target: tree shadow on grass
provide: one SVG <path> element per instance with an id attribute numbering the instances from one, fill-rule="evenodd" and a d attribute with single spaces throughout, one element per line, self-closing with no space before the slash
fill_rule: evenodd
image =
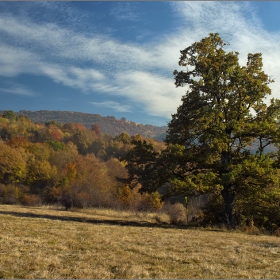
<path id="1" fill-rule="evenodd" d="M 169 228 L 173 228 L 185 229 L 189 228 L 185 225 L 172 225 L 165 223 L 156 223 L 144 221 L 132 221 L 112 219 L 111 220 L 103 219 L 96 219 L 84 217 L 63 216 L 49 215 L 47 214 L 23 213 L 11 211 L 0 211 L 0 215 L 9 215 L 17 217 L 34 218 L 44 219 L 55 220 L 71 222 L 77 222 L 93 224 L 113 225 L 124 226 L 143 227 L 147 227 L 151 228 L 153 227 L 164 228 L 168 229 Z"/>

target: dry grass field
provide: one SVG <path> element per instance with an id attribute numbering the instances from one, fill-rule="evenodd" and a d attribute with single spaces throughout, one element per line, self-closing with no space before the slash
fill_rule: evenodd
<path id="1" fill-rule="evenodd" d="M 275 236 L 261 235 L 252 235 L 224 230 L 204 229 L 189 229 L 185 227 L 176 227 L 167 224 L 167 217 L 154 214 L 137 214 L 105 210 L 64 211 L 57 209 L 0 205 L 0 278 L 57 278 L 120 278 L 124 279 L 133 278 L 259 278 L 280 278 L 280 238 Z"/>

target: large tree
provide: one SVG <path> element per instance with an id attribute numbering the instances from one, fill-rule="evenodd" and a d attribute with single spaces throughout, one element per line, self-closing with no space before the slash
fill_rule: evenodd
<path id="1" fill-rule="evenodd" d="M 278 178 L 278 170 L 273 167 L 273 153 L 266 153 L 265 149 L 277 142 L 279 110 L 280 101 L 272 98 L 270 105 L 266 105 L 266 97 L 272 93 L 268 85 L 272 81 L 262 70 L 262 57 L 260 53 L 248 54 L 246 66 L 240 66 L 237 52 L 227 52 L 223 49 L 228 45 L 216 34 L 210 34 L 209 36 L 181 51 L 179 65 L 186 68 L 180 71 L 174 70 L 175 86 L 188 86 L 186 94 L 182 99 L 182 104 L 178 108 L 177 113 L 173 115 L 168 130 L 166 140 L 168 144 L 175 144 L 183 146 L 184 163 L 182 173 L 186 177 L 179 181 L 182 188 L 187 190 L 192 188 L 205 192 L 209 190 L 220 190 L 224 201 L 226 221 L 231 225 L 233 221 L 234 202 L 236 193 L 266 193 L 268 188 L 277 188 Z"/>
<path id="2" fill-rule="evenodd" d="M 207 193 L 218 193 L 223 197 L 225 220 L 230 227 L 234 224 L 234 205 L 237 197 L 242 202 L 239 206 L 243 213 L 252 214 L 245 205 L 249 201 L 256 205 L 264 205 L 264 201 L 272 201 L 279 193 L 278 181 L 279 173 L 276 164 L 276 154 L 268 150 L 278 142 L 278 121 L 280 114 L 280 101 L 272 98 L 270 105 L 266 105 L 266 97 L 272 94 L 268 84 L 274 82 L 262 71 L 262 57 L 261 53 L 249 54 L 246 66 L 239 66 L 238 52 L 225 52 L 227 45 L 218 34 L 210 34 L 209 36 L 181 51 L 179 63 L 184 69 L 180 71 L 174 70 L 176 87 L 187 87 L 186 93 L 182 98 L 182 103 L 178 108 L 168 126 L 166 141 L 167 149 L 158 155 L 151 153 L 153 157 L 142 166 L 139 181 L 142 185 L 142 190 L 152 191 L 165 181 L 170 183 L 169 195 L 175 194 L 196 195 Z M 132 157 L 136 167 L 137 160 Z M 144 144 L 139 146 L 145 151 Z M 132 173 L 138 173 L 136 168 Z M 256 206 L 253 211 L 259 211 Z M 160 178 L 155 177 L 160 174 Z"/>

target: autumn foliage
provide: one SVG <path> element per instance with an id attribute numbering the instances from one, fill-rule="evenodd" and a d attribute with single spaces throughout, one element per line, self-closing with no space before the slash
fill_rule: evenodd
<path id="1" fill-rule="evenodd" d="M 133 209 L 139 210 L 157 209 L 161 208 L 160 196 L 139 193 L 137 188 L 133 190 L 119 182 L 121 178 L 127 178 L 126 163 L 121 162 L 122 157 L 132 148 L 131 137 L 125 133 L 112 137 L 102 133 L 99 125 L 93 124 L 89 130 L 80 123 L 69 123 L 61 124 L 56 121 L 49 121 L 44 124 L 34 123 L 27 117 L 23 115 L 17 116 L 11 111 L 7 111 L 0 118 L 0 203 L 7 204 L 19 204 L 30 206 L 45 204 L 54 204 L 61 205 L 68 209 L 72 207 L 82 208 L 87 207 L 105 207 Z"/>

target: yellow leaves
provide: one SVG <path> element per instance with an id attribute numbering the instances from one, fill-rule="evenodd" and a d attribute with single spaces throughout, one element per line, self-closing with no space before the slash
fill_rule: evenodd
<path id="1" fill-rule="evenodd" d="M 153 192 L 149 194 L 149 193 L 145 192 L 141 194 L 139 192 L 139 187 L 134 188 L 136 189 L 132 189 L 126 184 L 122 184 L 118 187 L 117 192 L 117 197 L 119 201 L 123 207 L 128 208 L 132 207 L 132 206 L 145 209 L 153 209 L 158 210 L 162 208 L 163 203 L 161 200 L 161 195 L 157 192 Z"/>
<path id="2" fill-rule="evenodd" d="M 51 150 L 50 149 L 48 146 L 42 143 L 29 143 L 27 147 L 27 151 L 33 155 L 37 160 L 48 160 L 50 157 Z"/>
<path id="3" fill-rule="evenodd" d="M 133 195 L 132 191 L 128 185 L 126 185 L 124 184 L 120 186 L 117 191 L 117 196 L 123 206 L 130 206 L 133 202 Z"/>
<path id="4" fill-rule="evenodd" d="M 66 166 L 66 175 L 68 178 L 70 183 L 73 182 L 76 177 L 77 173 L 76 167 L 76 163 L 74 162 L 72 163 L 68 163 Z"/>
<path id="5" fill-rule="evenodd" d="M 26 160 L 27 156 L 23 149 L 21 148 L 13 148 L 7 145 L 2 142 L 0 142 L 0 180 L 5 183 L 8 182 L 8 183 L 19 182 L 25 178 L 26 172 Z"/>
<path id="6" fill-rule="evenodd" d="M 45 160 L 41 161 L 39 160 L 33 160 L 28 163 L 28 172 L 26 180 L 27 183 L 34 186 L 38 186 L 43 187 L 52 179 L 57 175 L 57 169 L 55 166 L 51 166 L 49 162 Z"/>
<path id="7" fill-rule="evenodd" d="M 154 192 L 150 194 L 149 199 L 151 204 L 154 209 L 159 210 L 162 208 L 163 204 L 163 202 L 161 200 L 161 194 L 160 196 L 159 192 Z"/>
<path id="8" fill-rule="evenodd" d="M 72 155 L 78 155 L 78 150 L 77 146 L 72 142 L 70 141 L 66 144 L 66 148 L 67 152 L 71 154 Z"/>

